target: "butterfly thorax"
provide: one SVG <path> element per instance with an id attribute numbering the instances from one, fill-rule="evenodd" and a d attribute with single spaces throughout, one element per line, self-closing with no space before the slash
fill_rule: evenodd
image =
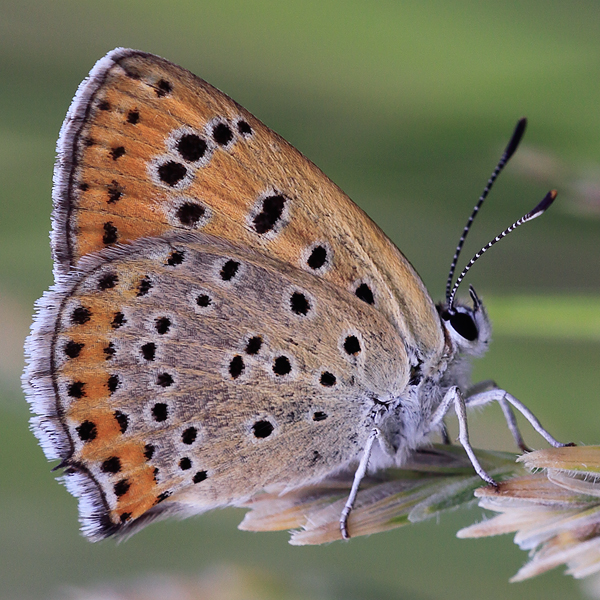
<path id="1" fill-rule="evenodd" d="M 382 452 L 375 453 L 371 466 L 374 470 L 394 463 L 398 466 L 405 461 L 410 452 L 428 442 L 429 438 L 439 427 L 432 428 L 431 424 L 432 416 L 449 390 L 456 386 L 465 394 L 471 383 L 472 358 L 484 355 L 490 342 L 491 327 L 487 313 L 482 303 L 477 301 L 473 308 L 462 304 L 454 307 L 451 314 L 446 305 L 439 305 L 440 323 L 445 339 L 444 353 L 428 364 L 420 363 L 413 367 L 410 381 L 401 394 L 391 402 L 387 411 L 379 416 L 377 425 L 382 433 L 381 446 Z"/>

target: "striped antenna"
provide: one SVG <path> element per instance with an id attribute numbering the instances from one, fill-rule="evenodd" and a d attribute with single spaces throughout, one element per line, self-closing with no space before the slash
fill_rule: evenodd
<path id="1" fill-rule="evenodd" d="M 492 240 L 478 252 L 474 256 L 459 275 L 448 297 L 448 311 L 452 310 L 456 292 L 460 284 L 475 262 L 488 250 L 495 244 L 505 237 L 519 226 L 532 220 L 542 215 L 549 207 L 553 202 L 557 194 L 556 190 L 551 190 L 535 208 L 519 219 Z"/>
<path id="2" fill-rule="evenodd" d="M 466 238 L 474 220 L 491 189 L 496 179 L 516 150 L 524 134 L 526 128 L 527 122 L 526 118 L 521 118 L 517 124 L 509 142 L 504 151 L 501 158 L 489 179 L 486 186 L 473 210 L 471 215 L 464 228 L 453 258 L 448 277 L 446 288 L 446 299 L 451 307 L 450 297 L 452 282 L 458 260 Z"/>

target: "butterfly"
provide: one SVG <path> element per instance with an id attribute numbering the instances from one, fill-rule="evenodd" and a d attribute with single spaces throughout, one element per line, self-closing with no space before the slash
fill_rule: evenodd
<path id="1" fill-rule="evenodd" d="M 459 417 L 460 440 L 480 477 L 494 484 L 474 455 L 468 437 L 465 407 L 499 401 L 517 441 L 522 444 L 510 406 L 517 407 L 552 445 L 560 445 L 516 398 L 492 385 L 469 394 L 469 360 L 484 353 L 491 337 L 486 309 L 473 290 L 471 303 L 454 302 L 455 287 L 437 307 L 413 267 L 379 227 L 309 160 L 226 95 L 184 69 L 154 55 L 119 47 L 100 60 L 78 90 L 60 132 L 54 177 L 52 233 L 55 285 L 41 298 L 26 346 L 27 364 L 22 382 L 34 413 L 31 424 L 49 461 L 58 459 L 69 491 L 78 498 L 82 532 L 92 540 L 131 533 L 158 517 L 187 515 L 226 505 L 238 505 L 272 484 L 288 489 L 320 480 L 350 465 L 357 465 L 352 490 L 340 519 L 340 537 L 349 537 L 348 516 L 366 470 L 399 464 L 444 426 L 443 417 L 453 409 Z M 521 221 L 540 215 L 554 198 L 553 192 Z M 508 150 L 513 153 L 525 127 L 522 121 Z"/>

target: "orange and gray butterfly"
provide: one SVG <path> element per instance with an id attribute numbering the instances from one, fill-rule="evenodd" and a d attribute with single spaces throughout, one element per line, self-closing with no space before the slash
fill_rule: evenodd
<path id="1" fill-rule="evenodd" d="M 84 532 L 92 539 L 129 531 L 160 515 L 197 512 L 244 500 L 271 483 L 290 487 L 319 479 L 358 456 L 370 431 L 368 398 L 388 401 L 402 393 L 408 381 L 408 361 L 399 333 L 380 312 L 349 293 L 301 269 L 224 240 L 197 232 L 144 240 L 80 260 L 78 273 L 60 278 L 55 290 L 44 297 L 38 322 L 43 324 L 29 341 L 33 357 L 40 347 L 50 354 L 34 361 L 33 386 L 39 390 L 35 423 L 49 458 L 63 458 L 72 492 L 85 498 L 80 511 Z"/>
<path id="2" fill-rule="evenodd" d="M 171 508 L 193 512 L 237 501 L 273 482 L 291 486 L 321 477 L 362 454 L 374 403 L 400 397 L 416 363 L 424 374 L 438 366 L 444 352 L 444 335 L 435 306 L 415 270 L 381 230 L 311 162 L 228 97 L 185 70 L 156 56 L 119 48 L 100 60 L 79 88 L 61 131 L 55 175 L 52 241 L 57 285 L 43 298 L 27 344 L 28 363 L 23 381 L 35 413 L 34 427 L 48 457 L 62 459 L 71 491 L 79 497 L 85 533 L 95 539 L 128 530 Z M 415 409 L 410 418 L 423 420 L 427 415 Z"/>

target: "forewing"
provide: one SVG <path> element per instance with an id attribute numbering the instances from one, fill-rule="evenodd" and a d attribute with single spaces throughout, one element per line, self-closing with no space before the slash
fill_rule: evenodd
<path id="1" fill-rule="evenodd" d="M 167 234 L 175 230 L 199 230 L 260 251 L 312 273 L 372 303 L 397 328 L 411 354 L 426 360 L 441 351 L 443 339 L 434 305 L 414 269 L 377 226 L 310 161 L 227 96 L 189 72 L 161 58 L 133 50 L 117 49 L 98 62 L 76 95 L 61 132 L 55 176 L 53 244 L 57 273 L 66 274 L 82 257 L 112 245 Z"/>

